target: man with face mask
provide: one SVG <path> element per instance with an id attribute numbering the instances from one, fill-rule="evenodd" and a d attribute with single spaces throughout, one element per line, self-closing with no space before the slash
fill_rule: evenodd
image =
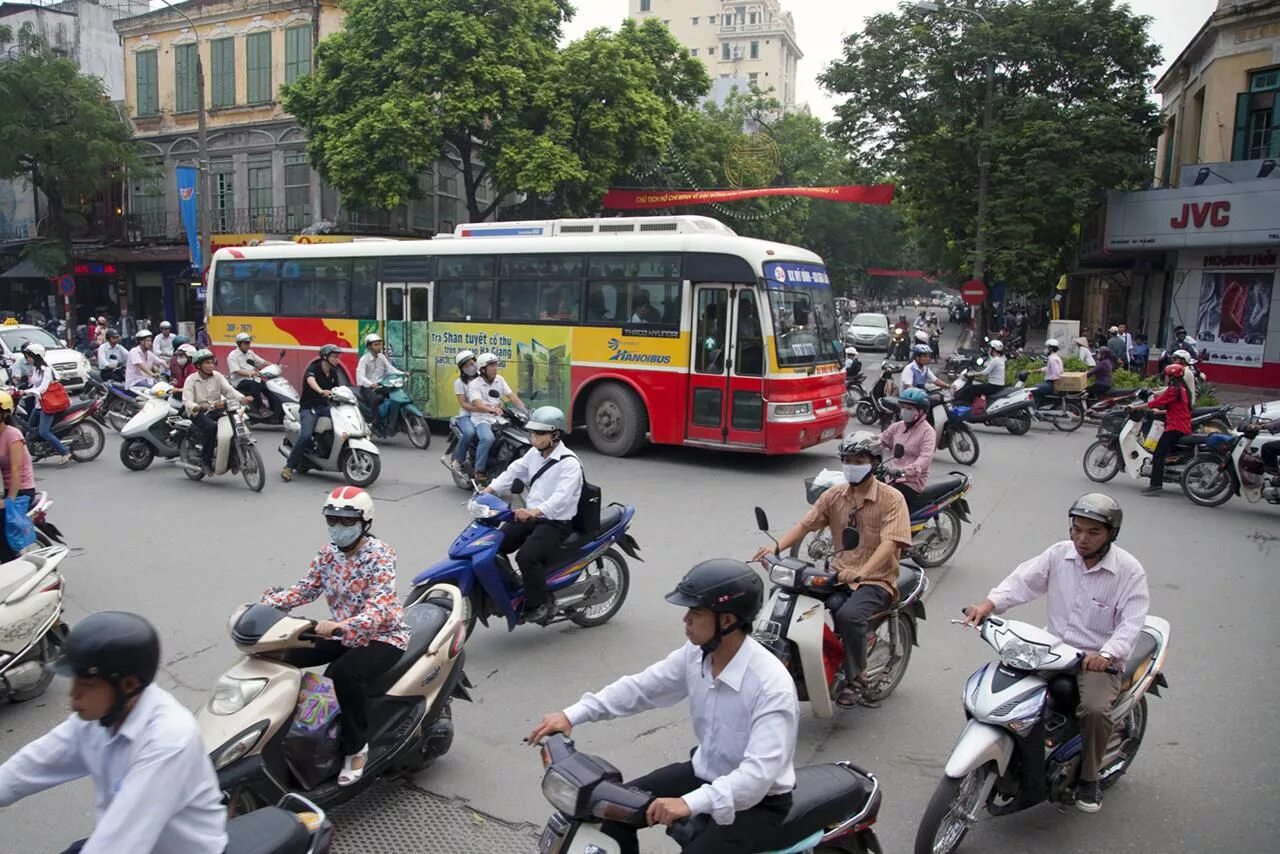
<path id="1" fill-rule="evenodd" d="M 846 437 L 838 447 L 846 484 L 828 488 L 803 518 L 780 538 L 776 548 L 782 553 L 803 540 L 805 535 L 828 527 L 834 543 L 841 544 L 845 527 L 854 527 L 860 534 L 856 548 L 836 553 L 830 564 L 849 593 L 836 593 L 827 601 L 844 643 L 847 683 L 835 700 L 844 708 L 858 705 L 867 687 L 864 681 L 867 657 L 866 640 L 870 617 L 888 608 L 897 597 L 898 564 L 902 551 L 911 545 L 910 516 L 902 493 L 874 478 L 873 471 L 883 458 L 883 447 L 879 435 L 861 430 Z M 764 546 L 752 557 L 756 562 L 776 547 Z"/>
<path id="2" fill-rule="evenodd" d="M 1100 809 L 1099 767 L 1114 727 L 1109 713 L 1122 685 L 1120 676 L 1106 671 L 1115 665 L 1123 669 L 1146 620 L 1150 602 L 1147 580 L 1142 565 L 1132 554 L 1114 545 L 1120 531 L 1124 513 L 1118 502 L 1103 493 L 1081 495 L 1069 508 L 1069 539 L 1054 544 L 1039 555 L 1021 564 L 980 603 L 965 608 L 965 624 L 979 626 L 987 617 L 1046 596 L 1047 631 L 1086 653 L 1076 677 L 1080 695 L 1079 716 L 1083 743 L 1080 779 L 1076 792 L 1076 805 L 1082 812 L 1095 813 Z"/>
<path id="3" fill-rule="evenodd" d="M 880 434 L 880 442 L 893 456 L 886 470 L 886 482 L 902 493 L 910 509 L 928 480 L 936 447 L 936 434 L 934 428 L 927 423 L 925 416 L 929 406 L 928 396 L 919 389 L 906 389 L 899 398 L 900 408 L 900 419 Z M 899 458 L 894 452 L 899 445 L 904 453 Z"/>

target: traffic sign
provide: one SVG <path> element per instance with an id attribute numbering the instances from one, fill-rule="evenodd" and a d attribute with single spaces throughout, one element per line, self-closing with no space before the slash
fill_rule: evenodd
<path id="1" fill-rule="evenodd" d="M 963 302 L 968 305 L 974 306 L 983 304 L 986 300 L 988 296 L 988 288 L 981 280 L 975 279 L 971 279 L 963 284 L 960 290 Z"/>
<path id="2" fill-rule="evenodd" d="M 58 282 L 59 292 L 65 296 L 73 294 L 75 290 L 75 277 L 67 273 L 60 277 Z"/>

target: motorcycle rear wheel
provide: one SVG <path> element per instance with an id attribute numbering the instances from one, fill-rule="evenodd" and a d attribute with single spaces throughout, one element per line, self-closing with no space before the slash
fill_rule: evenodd
<path id="1" fill-rule="evenodd" d="M 596 627 L 609 621 L 621 608 L 625 601 L 629 588 L 629 569 L 623 556 L 614 549 L 610 548 L 600 558 L 602 566 L 588 566 L 584 573 L 595 577 L 614 587 L 613 591 L 609 598 L 595 605 L 569 614 L 570 620 L 580 627 Z"/>
<path id="2" fill-rule="evenodd" d="M 422 416 L 409 414 L 404 416 L 403 428 L 411 443 L 416 448 L 425 450 L 430 446 L 431 435 L 426 418 Z"/>
<path id="3" fill-rule="evenodd" d="M 1076 400 L 1063 401 L 1062 407 L 1055 412 L 1050 421 L 1056 429 L 1065 432 L 1072 432 L 1079 428 L 1084 422 L 1084 408 L 1080 401 Z"/>
<path id="4" fill-rule="evenodd" d="M 38 659 L 41 663 L 42 669 L 40 680 L 33 687 L 20 691 L 12 691 L 9 695 L 9 701 L 15 703 L 25 702 L 38 698 L 47 690 L 53 679 L 54 675 L 51 665 L 57 654 L 52 640 L 47 634 L 39 643 L 33 652 L 32 658 Z"/>
<path id="5" fill-rule="evenodd" d="M 930 548 L 926 549 L 913 546 L 908 555 L 922 568 L 935 568 L 943 565 L 954 555 L 960 543 L 961 535 L 961 520 L 952 508 L 946 507 L 941 510 L 937 516 L 926 525 L 922 532 L 932 540 Z"/>
<path id="6" fill-rule="evenodd" d="M 965 817 L 977 815 L 983 790 L 988 776 L 996 773 L 994 762 L 989 762 L 959 779 L 943 776 L 926 809 L 917 832 L 914 849 L 915 854 L 950 854 L 958 849 L 973 822 Z"/>
<path id="7" fill-rule="evenodd" d="M 155 456 L 154 448 L 145 439 L 127 439 L 121 444 L 120 455 L 122 464 L 130 471 L 142 471 L 148 468 L 154 460 Z"/>
<path id="8" fill-rule="evenodd" d="M 187 466 L 182 469 L 188 478 L 198 481 L 204 478 L 204 472 L 201 466 L 201 455 L 196 445 L 196 441 L 192 433 L 183 439 L 180 449 L 179 458 Z"/>
<path id="9" fill-rule="evenodd" d="M 101 427 L 90 419 L 82 421 L 68 434 L 66 443 L 71 456 L 78 462 L 88 462 L 97 458 L 102 452 L 105 446 L 105 436 Z"/>
<path id="10" fill-rule="evenodd" d="M 1098 440 L 1091 444 L 1083 456 L 1082 463 L 1085 474 L 1092 481 L 1099 483 L 1107 483 L 1120 472 L 1122 464 L 1120 452 L 1115 442 L 1108 440 Z"/>
<path id="11" fill-rule="evenodd" d="M 1181 477 L 1181 485 L 1185 495 L 1195 504 L 1205 507 L 1217 507 L 1228 501 L 1235 492 L 1234 480 L 1229 471 L 1231 461 L 1215 455 L 1208 455 L 1193 461 L 1184 468 Z"/>
<path id="12" fill-rule="evenodd" d="M 1024 410 L 1006 418 L 1004 426 L 1007 431 L 1013 435 L 1023 435 L 1030 431 L 1032 423 L 1030 413 Z"/>
<path id="13" fill-rule="evenodd" d="M 1122 765 L 1104 778 L 1101 782 L 1101 788 L 1107 789 L 1124 776 L 1131 766 L 1141 746 L 1144 737 L 1148 719 L 1147 697 L 1143 695 L 1133 707 L 1123 723 L 1124 733 L 1121 750 L 1124 757 Z M 1120 737 L 1121 727 L 1117 727 L 1115 737 Z"/>
<path id="14" fill-rule="evenodd" d="M 898 629 L 898 636 L 896 640 L 899 652 L 894 659 L 889 634 L 894 624 L 893 620 L 886 619 L 876 629 L 877 648 L 883 648 L 885 654 L 891 657 L 884 672 L 879 674 L 865 697 L 868 701 L 879 702 L 890 696 L 903 679 L 911 658 L 913 647 L 913 632 L 912 625 L 905 615 L 900 614 L 896 622 Z M 872 661 L 879 649 L 871 649 L 868 656 L 868 671 Z"/>

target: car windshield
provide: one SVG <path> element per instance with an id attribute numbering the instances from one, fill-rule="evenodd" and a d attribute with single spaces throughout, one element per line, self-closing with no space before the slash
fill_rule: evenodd
<path id="1" fill-rule="evenodd" d="M 873 327 L 884 330 L 888 330 L 888 317 L 882 314 L 872 313 L 863 313 L 855 316 L 851 323 L 852 326 Z"/>
<path id="2" fill-rule="evenodd" d="M 0 337 L 10 352 L 19 352 L 27 343 L 37 343 L 49 349 L 61 349 L 64 345 L 50 333 L 37 327 L 18 327 L 20 328 L 0 329 Z"/>
<path id="3" fill-rule="evenodd" d="M 764 280 L 773 321 L 778 364 L 785 367 L 837 361 L 843 356 L 837 329 L 834 295 L 825 268 L 820 265 L 782 262 L 766 263 Z"/>

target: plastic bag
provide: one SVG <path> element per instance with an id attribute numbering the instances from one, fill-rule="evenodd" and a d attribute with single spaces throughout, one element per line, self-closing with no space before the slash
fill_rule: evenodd
<path id="1" fill-rule="evenodd" d="M 309 790 L 335 777 L 343 763 L 339 740 L 339 724 L 337 719 L 340 712 L 332 682 L 328 678 L 309 673 L 303 677 L 297 710 L 283 744 L 283 755 L 294 776 Z"/>
<path id="2" fill-rule="evenodd" d="M 18 553 L 35 541 L 35 531 L 33 521 L 27 516 L 30 500 L 29 496 L 20 495 L 13 499 L 5 501 L 5 534 L 7 543 L 14 553 Z"/>

